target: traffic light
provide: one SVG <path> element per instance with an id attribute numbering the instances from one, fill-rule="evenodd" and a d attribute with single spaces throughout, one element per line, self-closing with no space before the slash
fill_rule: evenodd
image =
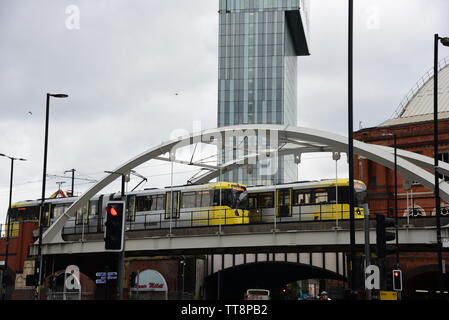
<path id="1" fill-rule="evenodd" d="M 121 251 L 123 247 L 124 229 L 125 207 L 125 201 L 114 201 L 112 202 L 108 202 L 106 208 L 105 234 L 104 238 L 106 250 L 114 250 Z"/>
<path id="2" fill-rule="evenodd" d="M 392 271 L 392 276 L 393 290 L 396 291 L 402 291 L 402 271 L 398 269 Z"/>
<path id="3" fill-rule="evenodd" d="M 387 245 L 387 241 L 395 240 L 396 236 L 395 232 L 388 232 L 385 228 L 391 227 L 395 225 L 395 221 L 391 218 L 387 218 L 383 215 L 376 215 L 376 236 L 377 254 L 378 258 L 384 258 L 386 255 L 394 253 L 396 249 L 394 245 Z"/>

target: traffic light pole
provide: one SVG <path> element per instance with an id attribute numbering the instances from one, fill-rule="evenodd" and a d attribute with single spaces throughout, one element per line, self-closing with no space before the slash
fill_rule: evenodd
<path id="1" fill-rule="evenodd" d="M 368 203 L 365 202 L 363 205 L 364 213 L 364 223 L 365 223 L 364 227 L 365 235 L 364 233 L 365 239 L 365 270 L 371 263 L 370 241 L 370 237 L 369 233 L 370 231 L 369 210 Z M 372 293 L 371 289 L 367 289 L 366 292 L 366 299 L 368 300 L 372 300 Z"/>
<path id="2" fill-rule="evenodd" d="M 117 289 L 118 293 L 117 295 L 119 300 L 123 300 L 123 282 L 125 270 L 124 266 L 125 254 L 125 248 L 126 238 L 125 233 L 127 232 L 124 232 L 123 237 L 123 244 L 122 249 L 118 254 L 117 278 Z M 124 223 L 123 227 L 126 231 L 126 207 L 125 184 L 125 180 L 126 182 L 125 174 L 122 174 L 121 191 L 121 200 L 125 202 L 125 206 L 123 214 L 125 215 Z"/>
<path id="3" fill-rule="evenodd" d="M 123 282 L 125 270 L 124 266 L 125 254 L 125 247 L 126 239 L 125 232 L 123 232 L 123 243 L 121 251 L 118 252 L 117 261 L 117 283 L 116 287 L 117 291 L 116 295 L 119 300 L 123 300 Z M 122 227 L 126 231 L 126 199 L 125 190 L 126 174 L 117 172 L 109 171 L 104 172 L 109 173 L 121 175 L 122 180 L 121 181 L 121 200 L 125 202 L 125 205 L 123 209 L 123 215 L 125 216 L 124 221 Z"/>

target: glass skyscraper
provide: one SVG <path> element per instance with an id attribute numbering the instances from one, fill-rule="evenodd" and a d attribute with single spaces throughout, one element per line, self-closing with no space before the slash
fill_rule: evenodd
<path id="1" fill-rule="evenodd" d="M 242 124 L 276 124 L 297 125 L 297 56 L 309 55 L 308 44 L 308 8 L 306 0 L 220 0 L 219 7 L 219 72 L 218 95 L 218 127 Z M 258 163 L 251 167 L 244 167 L 225 173 L 222 179 L 252 185 L 260 185 L 296 181 L 298 172 L 292 156 L 277 158 L 276 173 L 267 174 L 264 170 L 266 163 Z M 257 141 L 247 139 L 243 141 L 233 138 L 222 151 L 219 162 L 224 163 L 257 149 L 265 149 L 257 145 Z"/>

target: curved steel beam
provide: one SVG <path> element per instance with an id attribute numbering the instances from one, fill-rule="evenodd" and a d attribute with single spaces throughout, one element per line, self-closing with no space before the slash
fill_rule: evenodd
<path id="1" fill-rule="evenodd" d="M 434 159 L 430 157 L 420 154 L 413 152 L 408 151 L 401 149 L 397 149 L 398 156 L 403 158 L 425 169 L 434 171 Z M 444 162 L 440 160 L 438 164 L 438 169 L 439 173 L 449 176 L 449 163 Z M 393 154 L 394 154 L 394 148 L 386 146 L 378 146 Z"/>
<path id="2" fill-rule="evenodd" d="M 221 174 L 235 169 L 242 166 L 245 166 L 245 164 L 241 164 L 242 161 L 247 161 L 251 163 L 265 151 L 260 151 L 259 153 L 255 154 L 248 155 L 242 158 L 227 162 L 218 169 L 215 169 L 208 173 L 202 176 L 194 182 L 197 184 L 202 184 L 207 183 L 215 178 L 219 177 L 221 170 Z M 317 147 L 303 147 L 295 148 L 283 149 L 277 152 L 277 156 L 296 155 L 304 153 L 323 152 L 332 152 L 334 148 L 330 147 Z"/>

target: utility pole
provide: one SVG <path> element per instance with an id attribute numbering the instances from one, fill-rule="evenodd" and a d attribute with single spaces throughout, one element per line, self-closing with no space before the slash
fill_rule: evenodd
<path id="1" fill-rule="evenodd" d="M 75 172 L 77 170 L 73 169 L 68 170 L 64 171 L 64 174 L 68 172 L 71 172 L 72 173 L 71 182 L 71 196 L 74 197 L 75 195 L 74 188 Z"/>

